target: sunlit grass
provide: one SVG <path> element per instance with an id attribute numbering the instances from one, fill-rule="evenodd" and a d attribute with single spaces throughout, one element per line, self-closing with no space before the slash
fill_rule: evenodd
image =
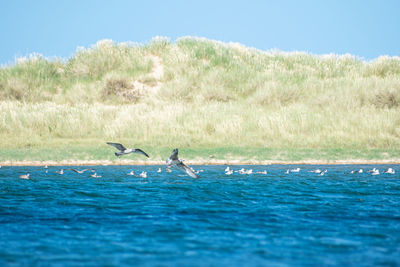
<path id="1" fill-rule="evenodd" d="M 195 38 L 182 38 L 173 43 L 164 38 L 157 38 L 146 44 L 118 44 L 105 40 L 88 49 L 81 49 L 69 60 L 49 60 L 36 55 L 0 69 L 0 160 L 13 159 L 113 159 L 109 147 L 104 147 L 104 141 L 116 141 L 145 148 L 153 153 L 156 159 L 164 159 L 172 148 L 178 147 L 187 150 L 189 157 L 293 160 L 304 159 L 377 158 L 399 157 L 400 139 L 400 58 L 382 57 L 368 63 L 350 55 L 338 56 L 334 55 L 320 56 L 297 52 L 261 51 L 234 44 L 230 44 Z M 152 72 L 154 68 L 153 56 L 159 57 L 163 67 L 163 76 L 156 78 Z"/>

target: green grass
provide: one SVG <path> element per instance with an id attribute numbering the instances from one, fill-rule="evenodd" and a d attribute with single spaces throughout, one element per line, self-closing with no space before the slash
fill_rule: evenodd
<path id="1" fill-rule="evenodd" d="M 400 159 L 400 58 L 383 57 L 367 62 L 349 55 L 330 55 L 320 56 L 297 52 L 261 51 L 234 44 L 229 44 L 198 38 L 182 38 L 173 43 L 165 38 L 156 38 L 146 44 L 117 44 L 104 39 L 88 49 L 80 49 L 69 59 L 49 60 L 37 55 L 18 60 L 14 65 L 2 67 L 0 73 L 0 160 L 29 160 L 98 159 L 115 160 L 109 148 L 104 146 L 104 141 L 117 141 L 125 144 L 144 148 L 158 160 L 168 156 L 172 148 L 179 147 L 187 159 L 296 160 L 319 159 L 324 160 L 357 159 Z M 158 57 L 161 67 L 153 59 Z M 161 68 L 163 73 L 154 73 Z"/>
<path id="2" fill-rule="evenodd" d="M 281 162 L 294 161 L 321 160 L 327 162 L 332 162 L 340 160 L 391 160 L 400 158 L 400 151 L 395 149 L 391 150 L 379 150 L 375 149 L 363 150 L 337 149 L 311 149 L 307 148 L 297 149 L 287 149 L 283 150 L 274 148 L 234 147 L 213 148 L 195 147 L 189 148 L 180 148 L 180 157 L 187 160 L 211 162 L 218 160 L 225 160 L 231 162 L 250 162 L 273 161 L 283 161 Z M 49 148 L 38 147 L 12 148 L 7 148 L 0 151 L 0 162 L 13 161 L 61 161 L 65 160 L 70 161 L 82 160 L 91 161 L 110 161 L 115 163 L 127 161 L 138 161 L 142 162 L 151 161 L 164 161 L 170 154 L 172 150 L 170 147 L 141 147 L 150 155 L 149 159 L 137 154 L 133 154 L 119 158 L 114 156 L 114 149 L 100 142 L 97 144 L 88 144 L 84 141 L 82 144 L 66 145 L 54 145 Z"/>

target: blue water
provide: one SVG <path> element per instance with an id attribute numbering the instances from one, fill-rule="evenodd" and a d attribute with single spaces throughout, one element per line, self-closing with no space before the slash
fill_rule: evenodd
<path id="1" fill-rule="evenodd" d="M 225 166 L 193 166 L 197 169 L 203 169 L 199 179 L 193 179 L 179 171 L 157 173 L 158 166 L 92 166 L 102 178 L 90 178 L 88 173 L 78 174 L 66 169 L 71 167 L 49 167 L 47 174 L 43 167 L 0 167 L 0 266 L 221 266 L 400 266 L 400 169 L 398 165 L 374 166 L 300 166 L 301 172 L 285 174 L 285 170 L 296 166 L 273 165 L 269 166 L 233 166 L 233 169 L 251 168 L 255 171 L 267 170 L 268 174 L 258 174 L 244 175 L 235 173 L 230 176 L 224 174 Z M 364 171 L 376 167 L 382 170 L 392 167 L 398 172 L 394 175 L 384 174 L 374 176 Z M 138 174 L 142 171 L 147 171 L 148 178 L 133 177 L 125 174 L 132 170 Z M 317 168 L 328 169 L 324 177 L 306 171 Z M 19 179 L 18 175 L 30 172 L 31 180 Z M 350 170 L 364 168 L 363 174 L 350 174 Z M 54 173 L 61 168 L 66 172 L 62 175 Z"/>

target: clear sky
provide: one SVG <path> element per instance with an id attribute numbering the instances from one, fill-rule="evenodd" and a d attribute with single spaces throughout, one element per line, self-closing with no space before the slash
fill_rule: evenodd
<path id="1" fill-rule="evenodd" d="M 352 54 L 367 60 L 373 59 L 381 55 L 400 56 L 400 0 L 280 0 L 269 1 L 245 0 L 241 1 L 229 0 L 176 0 L 166 1 L 145 0 L 135 1 L 113 0 L 2 0 L 0 4 L 0 64 L 12 63 L 15 57 L 22 57 L 34 52 L 42 54 L 47 57 L 71 58 L 78 46 L 89 47 L 102 39 L 111 39 L 117 42 L 130 41 L 144 43 L 156 36 L 167 36 L 173 41 L 182 36 L 197 36 L 227 42 L 238 42 L 248 46 L 263 50 L 277 49 L 284 51 L 302 51 L 318 54 Z"/>

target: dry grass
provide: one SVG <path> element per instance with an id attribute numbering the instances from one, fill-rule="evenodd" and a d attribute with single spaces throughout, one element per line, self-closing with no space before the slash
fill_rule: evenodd
<path id="1" fill-rule="evenodd" d="M 234 44 L 228 44 L 197 38 L 181 38 L 173 44 L 166 38 L 156 38 L 146 45 L 130 44 L 116 44 L 109 41 L 101 41 L 91 48 L 79 50 L 71 59 L 50 61 L 38 56 L 30 58 L 0 70 L 0 147 L 7 147 L 10 139 L 19 147 L 41 146 L 49 140 L 119 140 L 146 146 L 181 147 L 270 147 L 280 149 L 306 148 L 377 149 L 400 149 L 400 59 L 383 57 L 370 62 L 365 62 L 349 55 L 339 56 L 334 55 L 318 56 L 302 53 L 265 52 Z M 162 76 L 154 75 L 154 57 L 158 57 L 162 63 Z M 156 87 L 160 90 L 150 90 Z"/>

